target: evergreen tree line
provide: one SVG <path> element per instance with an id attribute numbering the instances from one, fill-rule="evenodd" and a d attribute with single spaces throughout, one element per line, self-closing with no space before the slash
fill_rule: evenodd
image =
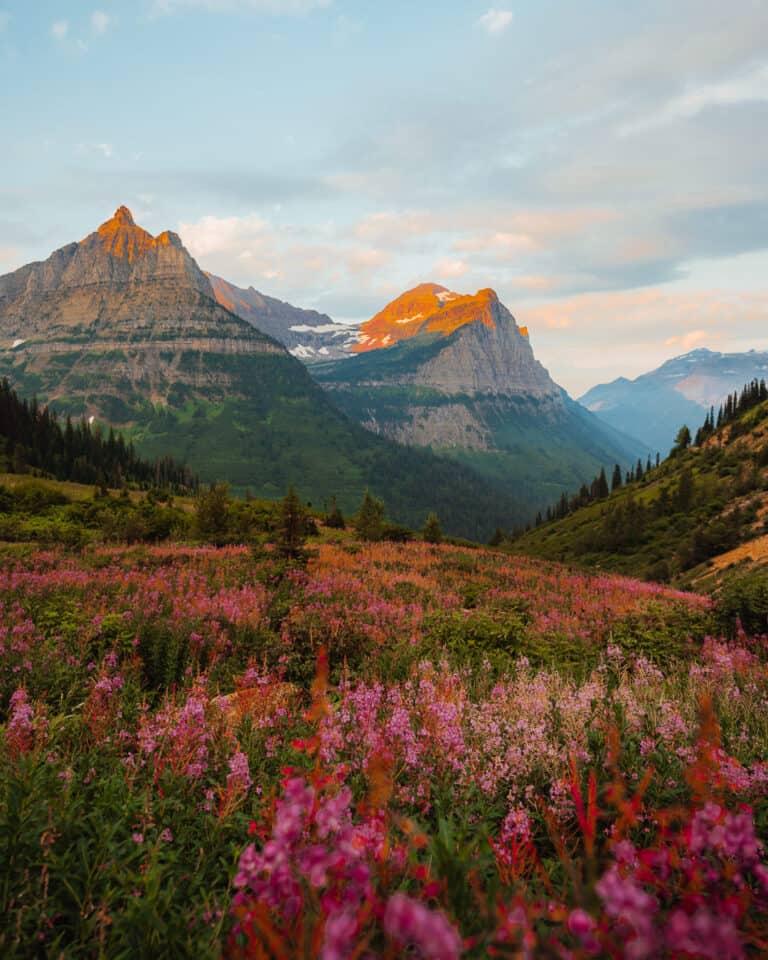
<path id="1" fill-rule="evenodd" d="M 654 464 L 649 455 L 644 466 L 640 458 L 632 469 L 623 472 L 619 464 L 614 466 L 609 487 L 605 467 L 589 484 L 583 483 L 578 493 L 570 496 L 564 491 L 557 503 L 547 508 L 544 514 L 538 512 L 535 522 L 537 527 L 546 522 L 561 519 L 583 508 L 606 498 L 624 485 L 644 481 L 660 463 L 660 455 L 657 451 Z M 734 391 L 719 407 L 717 412 L 711 407 L 702 426 L 696 432 L 695 445 L 700 446 L 718 430 L 727 425 L 731 425 L 731 438 L 735 438 L 739 419 L 743 414 L 768 399 L 768 387 L 764 379 L 754 379 L 739 391 Z M 693 442 L 688 425 L 682 425 L 677 434 L 669 457 L 675 457 L 689 448 Z"/>
<path id="2" fill-rule="evenodd" d="M 10 472 L 25 473 L 35 470 L 49 474 L 59 480 L 119 488 L 128 483 L 178 492 L 197 490 L 198 480 L 188 467 L 167 456 L 153 461 L 144 460 L 137 455 L 133 446 L 111 428 L 105 440 L 100 426 L 93 427 L 83 418 L 74 423 L 69 415 L 62 426 L 55 412 L 33 400 L 28 401 L 19 397 L 5 378 L 0 383 L 0 462 Z"/>
<path id="3" fill-rule="evenodd" d="M 562 518 L 582 508 L 607 498 L 614 492 L 626 484 L 642 481 L 651 474 L 660 463 L 660 455 L 657 451 L 655 462 L 648 456 L 644 466 L 642 459 L 638 458 L 636 465 L 624 472 L 619 464 L 614 464 L 610 484 L 604 466 L 589 484 L 584 483 L 576 494 L 569 497 L 567 493 L 563 492 L 558 502 L 547 508 L 544 514 L 539 510 L 534 524 L 538 527 L 543 523 Z"/>
<path id="4" fill-rule="evenodd" d="M 753 379 L 750 383 L 746 384 L 741 391 L 734 391 L 718 409 L 717 416 L 712 406 L 703 425 L 697 430 L 695 442 L 698 447 L 710 436 L 725 425 L 732 424 L 746 412 L 768 399 L 768 387 L 764 379 Z"/>

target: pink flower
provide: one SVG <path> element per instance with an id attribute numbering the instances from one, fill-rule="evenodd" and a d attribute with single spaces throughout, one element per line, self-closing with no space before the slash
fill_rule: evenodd
<path id="1" fill-rule="evenodd" d="M 423 960 L 455 960 L 461 956 L 462 944 L 460 936 L 441 911 L 430 910 L 417 901 L 412 899 L 401 893 L 396 893 L 388 899 L 384 917 L 384 929 L 388 936 L 404 946 L 411 946 L 417 948 Z"/>

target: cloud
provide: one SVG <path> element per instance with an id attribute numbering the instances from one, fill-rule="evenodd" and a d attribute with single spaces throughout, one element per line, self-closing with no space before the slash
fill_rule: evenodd
<path id="1" fill-rule="evenodd" d="M 682 293 L 659 289 L 582 294 L 538 305 L 519 305 L 513 311 L 519 323 L 528 325 L 537 356 L 549 369 L 556 381 L 563 384 L 575 397 L 596 384 L 621 376 L 634 377 L 655 368 L 668 359 L 695 347 L 711 345 L 715 349 L 730 351 L 767 348 L 768 291 L 744 292 L 704 289 Z"/>
<path id="2" fill-rule="evenodd" d="M 51 27 L 51 34 L 58 40 L 65 40 L 69 31 L 69 24 L 67 20 L 61 20 L 53 23 Z"/>
<path id="3" fill-rule="evenodd" d="M 105 34 L 111 23 L 111 17 L 101 10 L 94 10 L 91 16 L 91 26 L 94 33 L 98 35 L 102 35 Z"/>
<path id="4" fill-rule="evenodd" d="M 250 11 L 278 15 L 298 15 L 308 13 L 315 9 L 329 7 L 333 0 L 155 0 L 152 9 L 155 14 L 171 14 L 188 9 L 203 9 L 211 12 L 222 13 L 233 13 Z"/>
<path id="5" fill-rule="evenodd" d="M 698 329 L 689 332 L 685 334 L 667 338 L 663 343 L 668 346 L 678 346 L 684 350 L 688 351 L 703 343 L 711 343 L 721 338 L 721 334 L 710 330 Z"/>
<path id="6" fill-rule="evenodd" d="M 491 8 L 479 18 L 479 22 L 482 28 L 489 34 L 494 35 L 499 34 L 506 30 L 512 22 L 514 18 L 514 14 L 510 11 L 501 9 Z"/>
<path id="7" fill-rule="evenodd" d="M 465 276 L 469 271 L 469 267 L 463 260 L 443 260 L 434 267 L 432 273 L 436 276 L 442 279 L 453 279 Z"/>
<path id="8" fill-rule="evenodd" d="M 688 120 L 710 108 L 752 103 L 768 102 L 768 63 L 762 63 L 722 81 L 687 85 L 683 93 L 670 99 L 655 112 L 645 117 L 622 124 L 618 129 L 620 136 L 630 136 L 682 120 Z"/>
<path id="9" fill-rule="evenodd" d="M 103 156 L 107 159 L 111 159 L 113 155 L 113 148 L 111 144 L 107 143 L 99 143 L 94 145 L 97 150 L 101 152 Z"/>

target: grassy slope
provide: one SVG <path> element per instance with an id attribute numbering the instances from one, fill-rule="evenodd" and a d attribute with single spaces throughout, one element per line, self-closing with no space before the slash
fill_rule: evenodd
<path id="1" fill-rule="evenodd" d="M 740 510 L 739 539 L 747 541 L 764 533 L 764 517 L 768 502 L 768 471 L 764 462 L 768 445 L 768 405 L 764 404 L 745 413 L 738 422 L 738 436 L 732 439 L 730 426 L 709 439 L 701 449 L 695 448 L 664 462 L 643 481 L 621 487 L 608 498 L 581 509 L 563 519 L 545 524 L 528 532 L 514 541 L 513 550 L 534 556 L 571 562 L 594 568 L 602 568 L 639 576 L 660 575 L 666 562 L 670 575 L 685 583 L 701 576 L 712 562 L 693 563 L 683 555 L 695 534 L 711 536 L 714 545 L 719 528 L 727 530 L 735 508 Z M 608 543 L 605 530 L 611 516 L 628 509 L 631 499 L 644 506 L 646 511 L 641 538 L 618 549 Z M 656 516 L 654 509 L 664 488 L 673 499 L 683 473 L 688 467 L 692 472 L 696 491 L 689 509 L 672 510 L 664 516 Z"/>

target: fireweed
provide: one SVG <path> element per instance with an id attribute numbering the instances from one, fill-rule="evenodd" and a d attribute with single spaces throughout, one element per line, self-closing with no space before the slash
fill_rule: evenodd
<path id="1" fill-rule="evenodd" d="M 250 956 L 398 957 L 403 956 L 755 956 L 765 951 L 766 728 L 768 681 L 764 638 L 707 638 L 709 599 L 621 578 L 585 576 L 558 566 L 448 546 L 324 544 L 306 569 L 282 578 L 245 548 L 109 548 L 77 556 L 42 550 L 0 565 L 0 880 L 2 955 L 25 957 L 33 940 L 51 955 L 84 955 L 93 941 L 110 953 L 156 955 L 170 942 L 177 956 L 216 956 L 221 949 Z M 501 668 L 435 648 L 430 623 L 499 623 L 523 613 L 527 656 L 511 654 Z M 325 674 L 309 706 L 304 682 L 320 644 L 327 644 L 333 685 Z M 537 647 L 570 651 L 579 669 L 558 669 Z M 701 704 L 709 698 L 715 708 L 701 722 Z"/>

